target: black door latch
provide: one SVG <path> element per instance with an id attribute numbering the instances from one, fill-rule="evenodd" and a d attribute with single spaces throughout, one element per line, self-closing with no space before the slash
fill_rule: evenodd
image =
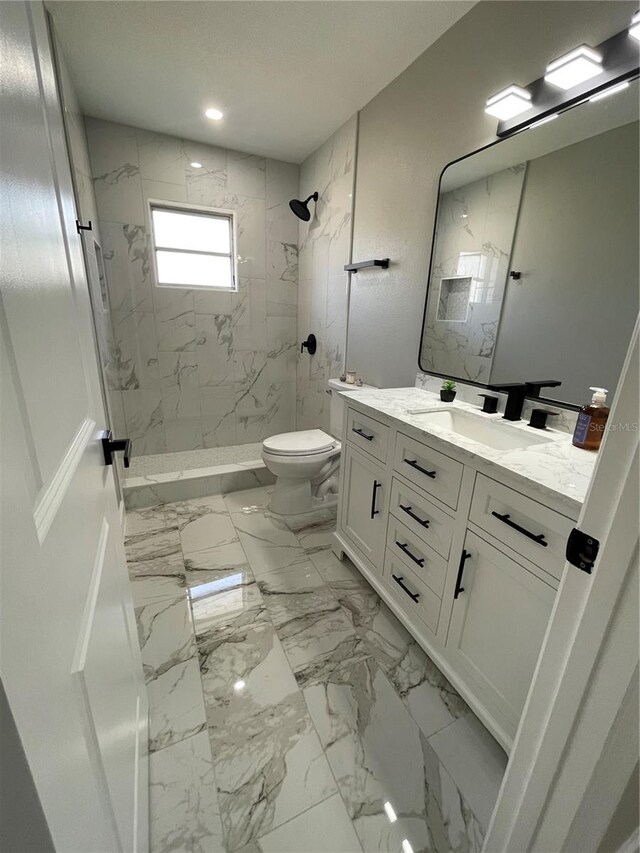
<path id="1" fill-rule="evenodd" d="M 112 454 L 117 451 L 123 451 L 123 462 L 125 468 L 129 468 L 131 453 L 131 439 L 113 439 L 111 430 L 106 430 L 102 436 L 102 443 L 105 465 L 113 465 L 113 459 Z"/>
<path id="2" fill-rule="evenodd" d="M 568 562 L 590 575 L 599 550 L 600 541 L 574 527 L 568 538 L 565 555 Z"/>

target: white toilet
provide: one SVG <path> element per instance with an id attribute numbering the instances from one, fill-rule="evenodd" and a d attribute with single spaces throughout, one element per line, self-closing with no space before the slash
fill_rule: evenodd
<path id="1" fill-rule="evenodd" d="M 345 398 L 334 392 L 338 390 L 355 391 L 373 386 L 348 384 L 338 379 L 329 379 L 328 384 L 331 396 L 330 411 L 330 435 L 319 429 L 304 430 L 275 435 L 264 440 L 261 453 L 265 466 L 277 477 L 269 508 L 274 512 L 285 515 L 307 512 L 321 506 L 332 506 L 337 500 L 339 467 L 344 417 L 346 409 Z"/>

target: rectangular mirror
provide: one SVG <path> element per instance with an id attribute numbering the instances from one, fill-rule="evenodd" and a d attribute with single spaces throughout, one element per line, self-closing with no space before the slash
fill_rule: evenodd
<path id="1" fill-rule="evenodd" d="M 607 387 L 611 401 L 639 309 L 639 85 L 636 79 L 626 89 L 601 100 L 588 102 L 448 165 L 442 172 L 419 360 L 421 371 L 485 386 L 498 383 L 556 379 L 563 384 L 543 392 L 552 403 L 574 406 L 589 400 L 589 386 Z"/>

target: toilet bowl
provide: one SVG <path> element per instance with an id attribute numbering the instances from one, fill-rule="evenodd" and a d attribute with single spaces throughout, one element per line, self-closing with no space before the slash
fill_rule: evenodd
<path id="1" fill-rule="evenodd" d="M 328 379 L 328 391 L 331 396 L 329 416 L 330 434 L 318 429 L 304 430 L 276 435 L 264 440 L 262 448 L 262 458 L 266 467 L 277 477 L 269 508 L 274 512 L 285 515 L 307 512 L 314 508 L 330 506 L 337 503 L 341 444 L 346 414 L 346 400 L 339 392 L 343 391 L 354 392 L 373 387 L 368 385 L 355 386 L 338 379 Z"/>
<path id="2" fill-rule="evenodd" d="M 276 482 L 270 502 L 270 510 L 283 515 L 307 512 L 320 505 L 332 505 L 337 494 L 337 479 L 335 475 L 339 467 L 341 443 L 320 429 L 314 429 L 276 435 L 264 440 L 261 455 L 266 467 L 276 476 Z"/>

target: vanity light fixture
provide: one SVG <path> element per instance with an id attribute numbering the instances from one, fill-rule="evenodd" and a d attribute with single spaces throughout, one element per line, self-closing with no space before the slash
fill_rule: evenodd
<path id="1" fill-rule="evenodd" d="M 208 119 L 216 121 L 223 119 L 223 113 L 219 110 L 214 108 L 210 108 L 205 111 L 205 115 Z"/>
<path id="2" fill-rule="evenodd" d="M 193 168 L 198 169 L 202 168 L 202 164 L 198 162 L 194 161 L 195 162 L 191 162 L 190 165 Z"/>
<path id="3" fill-rule="evenodd" d="M 559 114 L 557 113 L 546 117 L 530 125 L 528 129 L 532 129 L 541 126 L 558 118 Z"/>
<path id="4" fill-rule="evenodd" d="M 528 91 L 516 85 L 510 85 L 509 87 L 492 96 L 486 101 L 485 112 L 490 115 L 502 120 L 507 120 L 516 116 L 530 109 L 531 107 L 531 96 Z"/>
<path id="5" fill-rule="evenodd" d="M 640 10 L 634 14 L 632 20 L 631 25 L 628 32 L 630 36 L 639 41 L 640 41 Z"/>
<path id="6" fill-rule="evenodd" d="M 547 67 L 544 79 L 549 83 L 564 90 L 569 90 L 602 72 L 602 55 L 586 45 L 581 45 L 550 63 Z"/>
<path id="7" fill-rule="evenodd" d="M 628 88 L 630 84 L 629 81 L 623 81 L 623 82 L 609 88 L 589 98 L 589 102 L 596 102 L 603 99 L 607 98 L 612 95 L 624 90 Z"/>

